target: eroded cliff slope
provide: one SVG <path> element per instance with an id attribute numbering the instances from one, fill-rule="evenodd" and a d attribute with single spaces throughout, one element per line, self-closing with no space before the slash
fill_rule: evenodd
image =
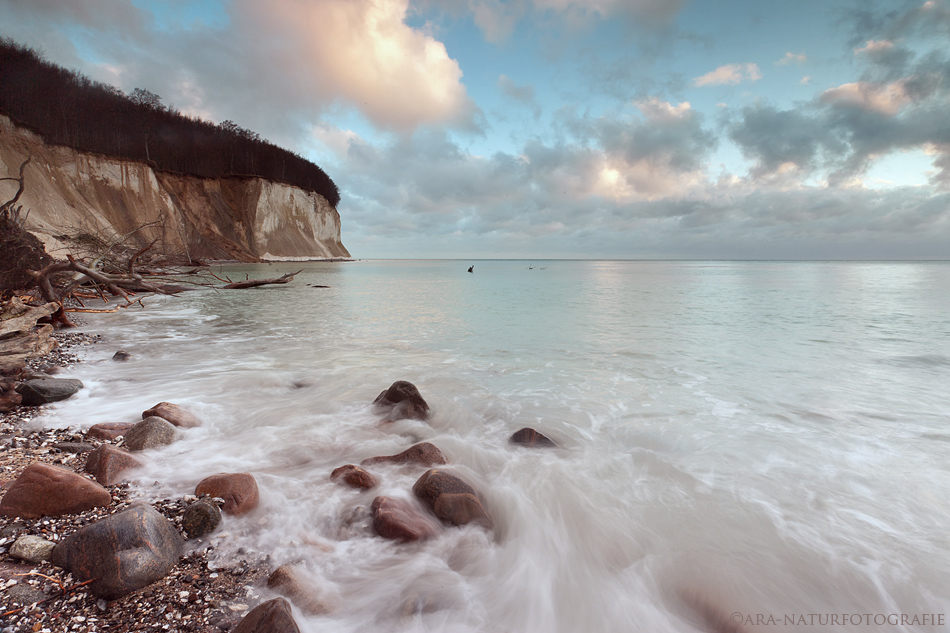
<path id="1" fill-rule="evenodd" d="M 46 145 L 41 138 L 0 115 L 0 177 L 16 176 L 21 164 L 28 156 L 33 157 L 25 172 L 26 188 L 19 202 L 28 214 L 25 226 L 44 242 L 49 253 L 61 257 L 65 248 L 63 236 L 92 236 L 105 242 L 132 233 L 129 242 L 142 246 L 157 240 L 155 247 L 166 254 L 183 255 L 194 259 L 277 260 L 297 260 L 350 257 L 340 239 L 340 215 L 321 195 L 288 185 L 254 177 L 202 178 L 153 170 L 148 164 L 79 152 L 66 147 Z M 0 182 L 0 203 L 16 192 L 16 182 Z"/>

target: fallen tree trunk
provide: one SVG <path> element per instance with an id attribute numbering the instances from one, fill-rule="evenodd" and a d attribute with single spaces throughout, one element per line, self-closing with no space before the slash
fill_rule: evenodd
<path id="1" fill-rule="evenodd" d="M 303 271 L 299 270 L 293 273 L 288 273 L 278 278 L 252 280 L 248 280 L 241 282 L 230 283 L 222 287 L 224 289 L 243 289 L 275 284 L 286 284 L 293 280 L 296 275 Z"/>

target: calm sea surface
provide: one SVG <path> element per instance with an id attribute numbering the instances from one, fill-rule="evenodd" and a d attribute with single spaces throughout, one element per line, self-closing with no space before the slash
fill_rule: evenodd
<path id="1" fill-rule="evenodd" d="M 416 631 L 420 632 L 565 633 L 699 630 L 702 610 L 746 623 L 746 631 L 946 631 L 950 610 L 950 264 L 849 262 L 371 261 L 227 268 L 231 277 L 271 277 L 304 267 L 293 284 L 242 291 L 202 291 L 145 300 L 147 308 L 91 317 L 85 330 L 104 336 L 69 373 L 88 387 L 38 420 L 45 426 L 87 427 L 98 422 L 132 421 L 163 399 L 187 406 L 206 420 L 174 445 L 153 452 L 139 479 L 146 498 L 191 493 L 199 479 L 217 472 L 252 472 L 260 484 L 262 507 L 245 517 L 224 519 L 214 555 L 222 562 L 257 552 L 308 567 L 335 608 L 332 615 L 297 618 L 304 632 Z M 364 510 L 377 494 L 408 498 L 422 468 L 377 466 L 380 488 L 363 494 L 328 480 L 335 466 L 398 452 L 424 439 L 445 451 L 453 470 L 479 489 L 497 527 L 451 528 L 426 543 L 402 545 L 373 536 Z M 415 383 L 433 408 L 431 421 L 382 424 L 369 403 L 400 378 Z M 512 448 L 506 438 L 528 425 L 556 440 L 563 448 L 547 451 Z M 899 615 L 943 617 L 944 626 L 899 624 Z M 108 360 L 117 348 L 135 355 L 129 364 Z"/>

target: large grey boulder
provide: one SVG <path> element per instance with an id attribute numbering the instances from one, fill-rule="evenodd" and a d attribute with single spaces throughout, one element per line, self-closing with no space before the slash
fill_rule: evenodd
<path id="1" fill-rule="evenodd" d="M 54 564 L 71 572 L 79 582 L 97 579 L 88 586 L 95 596 L 113 600 L 163 578 L 178 562 L 185 541 L 171 522 L 149 505 L 137 504 L 121 512 L 79 529 L 55 547 L 50 560 Z"/>
<path id="2" fill-rule="evenodd" d="M 37 378 L 22 382 L 15 390 L 22 396 L 21 404 L 28 406 L 37 406 L 66 399 L 70 397 L 83 388 L 83 383 L 76 379 L 42 378 Z"/>

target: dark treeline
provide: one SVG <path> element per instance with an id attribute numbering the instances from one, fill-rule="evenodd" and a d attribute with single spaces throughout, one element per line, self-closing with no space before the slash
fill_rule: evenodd
<path id="1" fill-rule="evenodd" d="M 162 104 L 159 95 L 137 88 L 128 97 L 117 89 L 47 62 L 32 50 L 0 37 L 0 111 L 44 137 L 48 143 L 68 146 L 75 149 L 148 162 L 160 170 L 207 177 L 254 176 L 285 182 L 322 195 L 336 208 L 340 198 L 337 186 L 321 168 L 294 153 L 278 147 L 230 121 L 216 125 L 196 117 L 188 117 Z"/>

